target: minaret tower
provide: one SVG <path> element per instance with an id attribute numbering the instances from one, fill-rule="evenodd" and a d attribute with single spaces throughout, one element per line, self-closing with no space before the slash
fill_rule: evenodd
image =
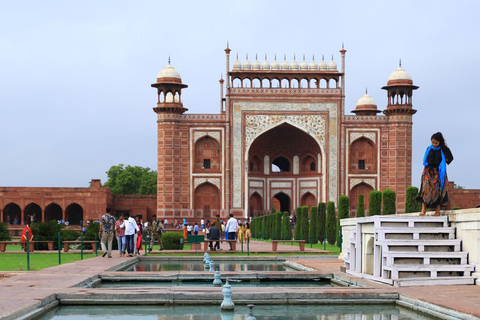
<path id="1" fill-rule="evenodd" d="M 160 219 L 168 217 L 173 217 L 177 213 L 182 212 L 182 203 L 188 205 L 188 200 L 181 190 L 182 183 L 188 182 L 188 155 L 184 155 L 181 151 L 181 146 L 183 142 L 188 140 L 188 131 L 182 129 L 180 121 L 184 112 L 188 110 L 183 105 L 181 97 L 182 89 L 188 87 L 187 85 L 182 83 L 181 76 L 170 64 L 170 58 L 168 65 L 158 74 L 156 83 L 150 85 L 157 89 L 157 106 L 153 109 L 157 116 L 157 139 L 158 143 L 157 148 L 157 217 Z"/>
<path id="2" fill-rule="evenodd" d="M 383 168 L 386 172 L 382 172 L 381 175 L 388 177 L 388 187 L 396 192 L 397 196 L 396 202 L 397 208 L 397 212 L 403 212 L 406 198 L 406 188 L 411 186 L 412 180 L 412 116 L 417 112 L 413 108 L 412 101 L 413 91 L 420 87 L 413 85 L 413 81 L 411 75 L 402 68 L 400 60 L 399 67 L 389 76 L 387 85 L 381 88 L 387 90 L 388 102 L 387 107 L 383 112 L 388 118 L 388 165 Z"/>

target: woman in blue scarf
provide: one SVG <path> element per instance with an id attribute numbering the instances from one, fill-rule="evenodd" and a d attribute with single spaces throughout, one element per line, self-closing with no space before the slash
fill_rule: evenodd
<path id="1" fill-rule="evenodd" d="M 440 206 L 448 201 L 448 195 L 446 165 L 451 163 L 453 160 L 453 156 L 446 144 L 442 134 L 439 131 L 431 136 L 431 144 L 426 151 L 423 160 L 424 169 L 422 174 L 421 187 L 417 199 L 421 202 L 422 206 L 420 216 L 426 215 L 427 208 L 432 207 L 436 208 L 434 216 L 440 216 Z"/>

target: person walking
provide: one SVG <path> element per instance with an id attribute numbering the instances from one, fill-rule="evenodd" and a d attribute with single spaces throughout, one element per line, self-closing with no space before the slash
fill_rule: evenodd
<path id="1" fill-rule="evenodd" d="M 129 257 L 133 257 L 134 249 L 134 236 L 139 230 L 139 228 L 134 218 L 129 215 L 129 213 L 125 214 L 126 221 L 125 222 L 125 232 L 126 240 L 127 252 Z"/>
<path id="2" fill-rule="evenodd" d="M 164 225 L 161 221 L 157 219 L 156 215 L 153 215 L 153 220 L 150 226 L 151 240 L 149 250 L 151 252 L 153 248 L 155 241 L 158 241 L 160 245 L 160 250 L 163 250 L 162 237 Z"/>
<path id="3" fill-rule="evenodd" d="M 105 257 L 108 253 L 108 258 L 112 258 L 112 249 L 114 229 L 115 223 L 115 219 L 110 213 L 111 210 L 110 207 L 106 207 L 106 213 L 102 217 L 100 221 L 99 233 L 99 237 L 101 240 L 101 245 L 103 253 L 101 257 Z"/>
<path id="4" fill-rule="evenodd" d="M 117 239 L 118 247 L 119 252 L 121 257 L 125 256 L 126 245 L 125 230 L 125 226 L 124 217 L 120 216 L 116 222 L 115 225 L 115 231 Z"/>
<path id="5" fill-rule="evenodd" d="M 453 154 L 447 146 L 444 138 L 441 132 L 437 132 L 431 136 L 431 144 L 427 149 L 424 155 L 423 162 L 424 168 L 421 180 L 421 187 L 418 195 L 417 200 L 421 202 L 422 207 L 419 216 L 425 216 L 428 207 L 435 207 L 435 212 L 434 216 L 440 216 L 440 206 L 448 202 L 448 180 L 445 166 L 453 161 Z"/>
<path id="6" fill-rule="evenodd" d="M 193 231 L 194 235 L 198 235 L 199 229 L 199 227 L 196 221 L 193 229 Z"/>
<path id="7" fill-rule="evenodd" d="M 238 227 L 238 224 L 237 219 L 234 218 L 232 213 L 231 215 L 230 213 L 230 217 L 225 227 L 225 231 L 227 234 L 227 239 L 225 240 L 235 240 Z M 233 251 L 231 242 L 229 242 L 230 249 L 228 250 Z"/>

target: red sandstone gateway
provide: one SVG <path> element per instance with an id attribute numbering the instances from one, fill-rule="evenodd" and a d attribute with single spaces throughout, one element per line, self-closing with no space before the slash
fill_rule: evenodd
<path id="1" fill-rule="evenodd" d="M 153 110 L 157 115 L 158 131 L 158 194 L 149 196 L 123 195 L 114 197 L 109 189 L 101 186 L 100 180 L 92 180 L 90 188 L 29 188 L 5 187 L 0 190 L 0 221 L 13 223 L 15 215 L 21 224 L 26 224 L 33 214 L 36 221 L 65 220 L 74 226 L 91 219 L 99 219 L 107 206 L 112 207 L 116 216 L 126 212 L 150 221 L 153 213 L 160 219 L 185 219 L 191 223 L 198 222 L 202 219 L 213 221 L 218 213 L 224 219 L 231 212 L 238 218 L 261 215 L 273 209 L 292 212 L 299 206 L 309 206 L 328 201 L 337 202 L 339 195 L 350 196 L 351 215 L 355 215 L 358 195 L 364 193 L 367 209 L 370 190 L 393 189 L 397 195 L 397 212 L 403 212 L 407 187 L 411 185 L 412 151 L 412 117 L 415 113 L 412 102 L 413 91 L 419 88 L 413 84 L 411 75 L 400 66 L 389 76 L 385 89 L 387 93 L 387 108 L 379 111 L 375 102 L 367 93 L 359 99 L 356 106 L 345 106 L 345 49 L 340 49 L 340 71 L 333 57 L 328 63 L 322 58 L 320 62 L 284 58 L 280 63 L 275 56 L 272 62 L 245 59 L 243 63 L 237 58 L 230 69 L 230 48 L 226 47 L 226 79 L 220 79 L 219 114 L 188 114 L 182 100 L 182 89 L 189 87 L 182 83 L 180 73 L 169 64 L 158 74 L 156 82 L 152 86 L 157 90 L 157 105 Z M 477 206 L 476 197 L 479 192 L 467 193 L 463 190 L 454 190 L 452 185 L 450 206 Z M 349 109 L 355 114 L 344 114 Z"/>

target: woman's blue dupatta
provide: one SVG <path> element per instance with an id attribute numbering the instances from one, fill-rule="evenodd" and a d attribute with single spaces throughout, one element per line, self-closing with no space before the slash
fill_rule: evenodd
<path id="1" fill-rule="evenodd" d="M 446 162 L 444 153 L 440 146 L 436 148 L 434 148 L 431 144 L 427 149 L 424 156 L 423 163 L 426 168 L 428 165 L 427 159 L 428 155 L 431 150 L 438 150 L 440 149 L 442 157 L 442 160 L 439 166 L 439 173 L 441 184 L 441 188 L 439 189 L 443 189 L 445 180 L 446 168 Z"/>

